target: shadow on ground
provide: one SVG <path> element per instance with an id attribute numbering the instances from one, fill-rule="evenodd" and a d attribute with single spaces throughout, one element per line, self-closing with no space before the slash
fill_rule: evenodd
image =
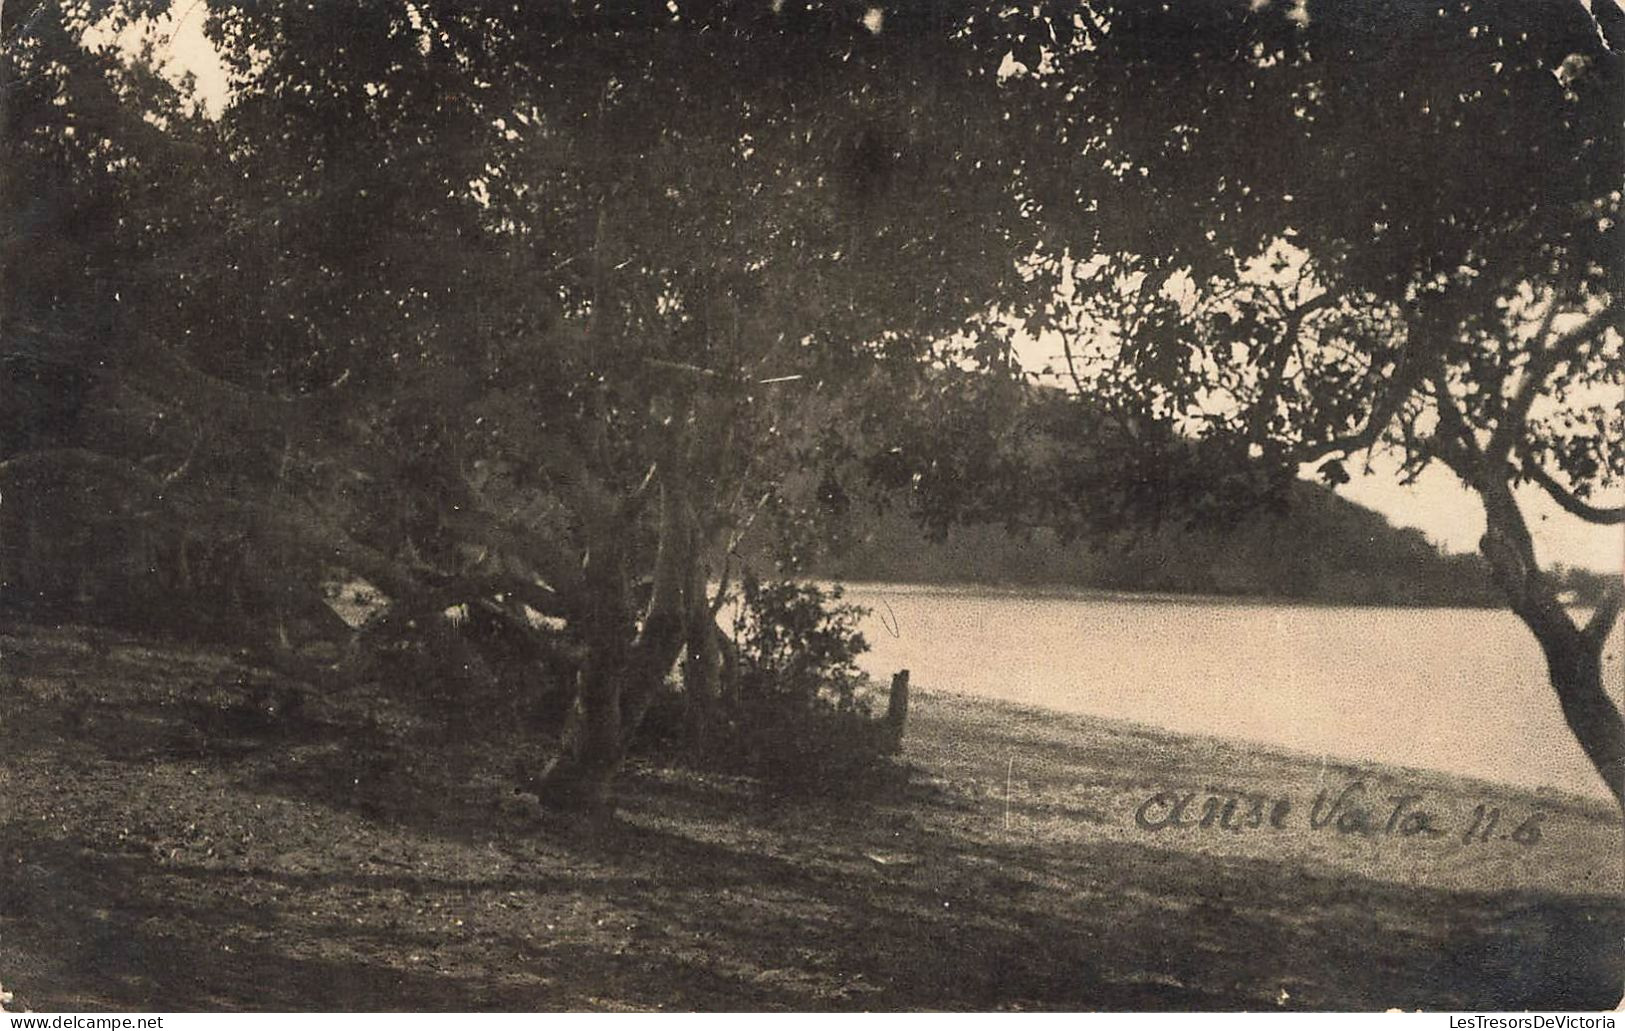
<path id="1" fill-rule="evenodd" d="M 272 1010 L 797 1009 L 1596 1009 L 1614 1006 L 1625 978 L 1625 908 L 1618 897 L 1429 890 L 1256 859 L 1212 856 L 1102 836 L 1062 845 L 1001 840 L 983 831 L 978 802 L 949 785 L 911 786 L 869 803 L 787 802 L 741 780 L 649 767 L 627 777 L 619 818 L 578 822 L 540 817 L 513 798 L 507 772 L 526 744 L 489 727 L 483 736 L 391 732 L 347 702 L 289 716 L 206 662 L 158 676 L 162 651 L 97 658 L 32 640 L 28 668 L 0 674 L 10 720 L 0 731 L 0 979 L 33 1009 Z M 208 673 L 213 695 L 185 681 Z"/>

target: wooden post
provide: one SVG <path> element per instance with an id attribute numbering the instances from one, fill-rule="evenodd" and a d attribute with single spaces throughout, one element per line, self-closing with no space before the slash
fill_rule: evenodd
<path id="1" fill-rule="evenodd" d="M 895 752 L 900 750 L 907 716 L 909 689 L 909 671 L 905 669 L 896 673 L 892 679 L 886 719 L 890 751 Z"/>

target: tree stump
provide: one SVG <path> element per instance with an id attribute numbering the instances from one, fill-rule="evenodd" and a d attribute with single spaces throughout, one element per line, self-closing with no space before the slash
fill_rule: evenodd
<path id="1" fill-rule="evenodd" d="M 907 716 L 909 692 L 909 671 L 905 669 L 896 673 L 892 679 L 888 707 L 885 717 L 888 750 L 894 753 L 900 750 Z"/>

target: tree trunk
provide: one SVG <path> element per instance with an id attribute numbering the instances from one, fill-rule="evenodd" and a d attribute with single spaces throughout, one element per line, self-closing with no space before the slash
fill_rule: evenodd
<path id="1" fill-rule="evenodd" d="M 717 719 L 722 690 L 723 660 L 718 638 L 719 632 L 707 598 L 708 570 L 704 562 L 694 561 L 685 600 L 687 621 L 683 679 L 686 708 L 684 715 L 689 747 L 695 755 L 703 754 L 709 746 L 711 734 Z"/>
<path id="2" fill-rule="evenodd" d="M 1552 684 L 1556 691 L 1565 720 L 1585 753 L 1607 784 L 1625 814 L 1625 720 L 1605 690 L 1602 677 L 1601 640 L 1594 644 L 1577 633 L 1569 639 L 1541 640 Z"/>
<path id="3" fill-rule="evenodd" d="M 602 656 L 591 656 L 577 677 L 576 697 L 566 719 L 558 755 L 543 772 L 538 797 L 547 807 L 572 811 L 603 811 L 611 807 L 610 787 L 624 757 L 625 743 L 620 702 L 624 684 L 614 669 L 608 668 Z M 608 665 L 622 665 L 612 659 Z"/>
<path id="4" fill-rule="evenodd" d="M 1617 615 L 1617 608 L 1607 603 L 1586 628 L 1578 627 L 1560 602 L 1553 582 L 1537 567 L 1532 540 L 1512 492 L 1505 483 L 1477 483 L 1486 513 L 1486 531 L 1480 546 L 1512 608 L 1533 633 L 1545 655 L 1550 680 L 1569 728 L 1609 789 L 1625 817 L 1625 720 L 1602 684 L 1602 652 Z"/>
<path id="5" fill-rule="evenodd" d="M 579 811 L 605 811 L 613 807 L 612 786 L 634 734 L 649 704 L 683 648 L 687 623 L 684 602 L 692 554 L 692 517 L 684 499 L 662 485 L 659 542 L 650 595 L 640 626 L 627 642 L 631 622 L 616 550 L 610 542 L 588 563 L 600 568 L 589 571 L 588 588 L 596 593 L 599 602 L 585 619 L 589 653 L 577 680 L 576 697 L 565 723 L 559 754 L 543 772 L 539 785 L 539 799 L 550 808 Z"/>

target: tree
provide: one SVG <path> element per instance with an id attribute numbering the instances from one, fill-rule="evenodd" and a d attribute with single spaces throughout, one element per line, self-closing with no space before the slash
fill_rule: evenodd
<path id="1" fill-rule="evenodd" d="M 459 599 L 436 592 L 423 604 L 386 586 L 398 606 L 427 612 L 452 600 L 510 604 L 518 599 L 565 620 L 585 652 L 561 752 L 543 776 L 543 797 L 559 805 L 598 807 L 653 694 L 685 648 L 693 654 L 688 695 L 701 729 L 716 692 L 714 581 L 754 510 L 817 476 L 822 445 L 858 418 L 848 393 L 915 372 L 938 343 L 982 316 L 1017 272 L 1004 237 L 1024 230 L 996 168 L 1011 162 L 1008 132 L 975 98 L 998 88 L 992 70 L 974 67 L 927 11 L 866 25 L 865 11 L 840 5 L 746 9 L 700 3 L 633 13 L 606 8 L 519 10 L 503 5 L 377 3 L 355 20 L 295 4 L 220 8 L 210 25 L 239 72 L 224 129 L 284 219 L 288 251 L 305 253 L 292 295 L 327 298 L 335 317 L 364 312 L 332 360 L 424 384 L 420 405 L 388 399 L 381 410 L 414 468 L 376 477 L 379 484 L 413 483 L 414 526 L 381 503 L 370 522 L 389 531 L 377 550 L 453 567 L 471 554 L 518 575 Z M 940 220 L 939 197 L 953 197 L 959 217 Z M 399 310 L 366 296 L 381 282 Z M 363 356 L 370 339 L 389 362 Z"/>
<path id="2" fill-rule="evenodd" d="M 1541 570 L 1514 487 L 1533 483 L 1580 519 L 1608 526 L 1625 522 L 1625 511 L 1596 501 L 1624 475 L 1619 237 L 1624 17 L 1611 0 L 1593 3 L 1212 5 L 1214 30 L 1193 34 L 1179 13 L 1146 13 L 1166 27 L 1156 51 L 1112 67 L 1145 90 L 1188 79 L 1229 80 L 1234 89 L 1189 102 L 1180 131 L 1121 141 L 1107 157 L 1143 183 L 1151 216 L 1138 239 L 1113 249 L 1088 236 L 1051 264 L 1061 297 L 1031 325 L 1064 341 L 1067 367 L 1081 393 L 1177 426 L 1183 439 L 1243 442 L 1253 456 L 1286 471 L 1312 461 L 1330 483 L 1347 479 L 1347 462 L 1379 448 L 1398 455 L 1406 478 L 1440 463 L 1480 496 L 1487 521 L 1481 549 L 1510 605 L 1540 643 L 1564 718 L 1613 794 L 1625 808 L 1625 724 L 1601 682 L 1601 652 L 1621 610 L 1619 587 L 1581 624 L 1563 608 L 1558 581 Z M 1065 52 L 1049 58 L 1054 89 L 1068 89 L 1101 70 L 1098 60 Z M 1193 191 L 1183 171 L 1194 162 L 1226 170 L 1218 192 Z"/>
<path id="3" fill-rule="evenodd" d="M 53 606 L 75 594 L 100 607 L 154 614 L 175 600 L 195 596 L 196 580 L 222 572 L 179 528 L 198 495 L 187 490 L 207 468 L 207 455 L 196 464 L 197 406 L 189 419 L 167 421 L 178 387 L 160 356 L 128 339 L 131 328 L 166 315 L 177 283 L 192 273 L 171 259 L 182 248 L 209 130 L 180 85 L 169 82 L 152 67 L 150 49 L 130 61 L 113 46 L 87 43 L 84 27 L 107 12 L 105 5 L 86 3 L 43 6 L 25 18 L 0 24 L 5 85 L 0 100 L 8 159 L 0 169 L 4 233 L 0 318 L 7 344 L 3 362 L 6 420 L 0 442 L 0 483 L 5 491 L 5 601 Z M 122 592 L 107 589 L 115 571 L 126 574 Z M 229 406 L 217 414 L 224 425 L 240 425 Z M 199 518 L 194 529 L 205 535 L 210 521 Z"/>
<path id="4" fill-rule="evenodd" d="M 129 501 L 163 509 L 180 528 L 174 567 L 204 526 L 248 556 L 235 591 L 264 597 L 284 661 L 300 657 L 283 616 L 308 609 L 325 582 L 364 577 L 391 603 L 369 635 L 400 630 L 463 604 L 527 633 L 542 615 L 559 618 L 584 654 L 562 752 L 543 780 L 550 802 L 598 807 L 654 690 L 686 648 L 697 727 L 717 686 L 714 581 L 757 514 L 823 494 L 831 466 L 885 437 L 878 424 L 946 391 L 932 366 L 974 359 L 997 305 L 1026 283 L 1021 260 L 1039 246 L 1018 182 L 1024 160 L 997 54 L 978 44 L 977 11 L 814 4 L 691 4 L 632 13 L 600 5 L 536 11 L 496 4 L 376 3 L 362 10 L 274 3 L 210 6 L 209 29 L 235 73 L 223 118 L 175 123 L 153 103 L 126 103 L 120 115 L 164 146 L 197 148 L 184 173 L 165 179 L 162 161 L 110 162 L 90 146 L 66 149 L 119 187 L 102 241 L 121 247 L 121 281 L 77 306 L 117 316 L 88 337 L 49 304 L 23 311 L 41 341 L 94 340 L 96 361 L 72 360 L 101 392 L 49 447 L 23 446 L 5 460 L 8 483 L 88 461 Z M 64 14 L 57 67 L 75 67 L 85 32 L 109 7 L 90 3 Z M 31 99 L 27 112 L 78 111 L 73 95 Z M 124 16 L 164 11 L 157 2 L 111 7 Z M 106 50 L 96 66 L 103 82 L 122 74 Z"/>
<path id="5" fill-rule="evenodd" d="M 1182 5 L 1047 2 L 992 11 L 979 3 L 693 2 L 638 9 L 387 0 L 356 7 L 274 2 L 210 5 L 208 27 L 233 70 L 233 94 L 218 124 L 114 90 L 134 134 L 186 162 L 110 159 L 77 136 L 36 132 L 87 170 L 70 192 L 76 205 L 107 181 L 113 215 L 74 260 L 113 240 L 129 292 L 109 283 L 72 310 L 115 313 L 89 336 L 60 304 L 29 307 L 40 340 L 94 340 L 96 397 L 57 446 L 9 450 L 0 478 L 89 459 L 133 501 L 163 503 L 186 529 L 168 564 L 184 570 L 194 526 L 252 556 L 236 579 L 272 613 L 308 612 L 324 581 L 364 577 L 391 601 L 370 635 L 396 632 L 462 604 L 525 634 L 555 616 L 583 653 L 563 749 L 543 780 L 551 802 L 600 806 L 650 697 L 685 649 L 697 727 L 716 688 L 713 582 L 759 514 L 840 498 L 840 471 L 860 467 L 909 494 L 930 523 L 1002 507 L 1037 484 L 1036 517 L 1078 528 L 1191 512 L 1233 513 L 1264 489 L 1284 489 L 1297 460 L 1390 442 L 1413 460 L 1453 461 L 1450 412 L 1489 431 L 1523 420 L 1506 455 L 1457 462 L 1488 488 L 1542 471 L 1578 507 L 1615 471 L 1597 433 L 1568 433 L 1510 383 L 1530 358 L 1511 326 L 1532 319 L 1570 348 L 1537 364 L 1559 400 L 1618 365 L 1610 252 L 1618 210 L 1617 63 L 1579 2 L 1458 6 L 1213 3 Z M 1495 501 L 1503 583 L 1564 656 L 1606 631 L 1562 632 L 1522 551 L 1514 507 Z M 1086 406 L 1024 391 L 1011 348 L 1018 325 L 1063 336 Z M 75 67 L 74 36 L 109 8 L 97 2 L 69 11 L 54 70 Z M 25 116 L 60 126 L 81 101 L 63 92 L 28 99 Z M 1610 763 L 1606 712 L 1583 702 L 1578 723 Z M 149 15 L 168 5 L 146 0 L 111 9 Z M 1559 302 L 1581 314 L 1577 329 L 1546 307 Z"/>

